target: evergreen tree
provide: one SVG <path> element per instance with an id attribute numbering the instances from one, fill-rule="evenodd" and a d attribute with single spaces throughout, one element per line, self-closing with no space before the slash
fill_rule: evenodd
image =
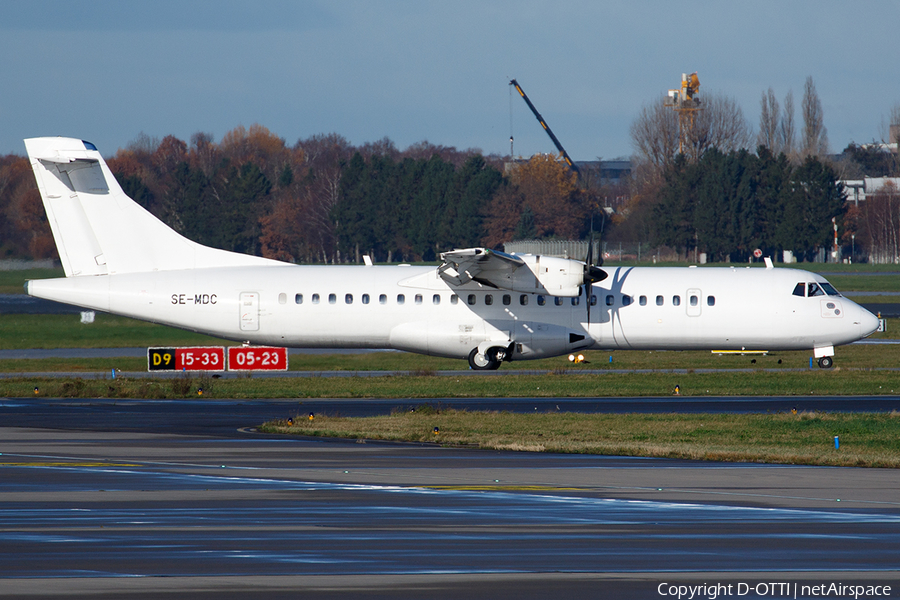
<path id="1" fill-rule="evenodd" d="M 519 222 L 515 231 L 513 239 L 518 240 L 527 240 L 534 239 L 536 235 L 536 231 L 534 214 L 530 207 L 526 206 L 523 210 L 520 217 Z"/>
<path id="2" fill-rule="evenodd" d="M 694 216 L 693 212 L 695 201 L 693 191 L 696 187 L 697 169 L 688 163 L 684 155 L 679 155 L 664 174 L 664 185 L 660 193 L 660 201 L 653 207 L 654 239 L 656 244 L 683 249 L 687 255 L 695 246 Z"/>

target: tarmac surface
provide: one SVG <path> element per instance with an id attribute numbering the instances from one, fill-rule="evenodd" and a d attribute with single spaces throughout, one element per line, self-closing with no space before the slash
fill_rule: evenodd
<path id="1" fill-rule="evenodd" d="M 811 585 L 892 586 L 887 598 L 900 596 L 900 476 L 896 470 L 711 463 L 674 460 L 464 450 L 431 445 L 286 438 L 255 433 L 253 426 L 268 419 L 305 411 L 315 402 L 279 401 L 154 401 L 25 399 L 0 399 L 0 597 L 173 598 L 313 597 L 330 598 L 544 598 L 548 597 L 637 598 L 677 596 L 678 586 L 723 585 L 716 595 L 747 598 L 814 597 Z M 318 410 L 388 411 L 400 401 L 319 401 Z M 506 400 L 476 399 L 482 407 L 512 402 L 529 411 L 533 399 Z"/>

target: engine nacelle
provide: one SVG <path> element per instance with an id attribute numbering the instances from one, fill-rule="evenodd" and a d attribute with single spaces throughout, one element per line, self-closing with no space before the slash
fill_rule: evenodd
<path id="1" fill-rule="evenodd" d="M 519 268 L 513 274 L 511 284 L 513 290 L 522 292 L 546 294 L 551 296 L 576 297 L 581 293 L 581 287 L 585 282 L 585 263 L 577 260 L 535 255 L 516 255 L 525 262 L 525 268 Z"/>
<path id="2" fill-rule="evenodd" d="M 506 290 L 569 297 L 578 297 L 582 285 L 604 280 L 607 275 L 601 268 L 577 260 L 535 255 L 517 255 L 477 248 L 469 248 L 440 254 L 443 262 L 438 269 L 438 275 L 451 286 L 460 286 L 472 281 Z"/>

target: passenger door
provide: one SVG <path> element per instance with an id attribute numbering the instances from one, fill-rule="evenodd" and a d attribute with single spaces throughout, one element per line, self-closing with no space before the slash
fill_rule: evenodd
<path id="1" fill-rule="evenodd" d="M 259 294 L 256 292 L 245 292 L 240 294 L 239 309 L 240 307 L 240 331 L 259 331 Z"/>
<path id="2" fill-rule="evenodd" d="M 701 315 L 702 307 L 702 292 L 698 289 L 688 289 L 686 295 L 686 311 L 688 316 L 693 317 L 697 317 Z"/>

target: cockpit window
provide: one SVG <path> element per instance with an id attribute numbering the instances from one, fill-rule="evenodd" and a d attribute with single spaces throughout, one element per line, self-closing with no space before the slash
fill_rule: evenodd
<path id="1" fill-rule="evenodd" d="M 794 296 L 805 297 L 805 283 L 797 283 L 792 293 Z"/>
<path id="2" fill-rule="evenodd" d="M 808 285 L 808 297 L 811 297 L 825 295 L 825 293 L 818 284 L 814 282 L 810 282 Z"/>
<path id="3" fill-rule="evenodd" d="M 829 283 L 825 282 L 819 284 L 826 294 L 830 296 L 838 296 L 842 295 Z"/>

